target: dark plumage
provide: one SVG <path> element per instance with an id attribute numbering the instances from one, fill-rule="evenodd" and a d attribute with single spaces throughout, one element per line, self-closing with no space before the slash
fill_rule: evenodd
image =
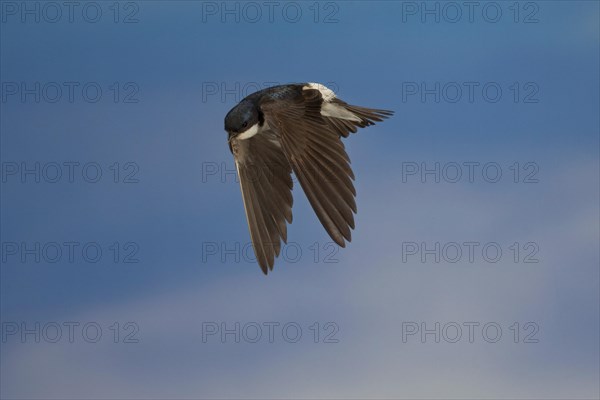
<path id="1" fill-rule="evenodd" d="M 311 83 L 274 86 L 249 95 L 231 110 L 225 117 L 225 128 L 238 173 L 250 233 L 257 260 L 265 274 L 274 267 L 274 259 L 280 254 L 281 242 L 287 241 L 287 223 L 292 223 L 292 184 L 291 173 L 294 172 L 318 218 L 332 239 L 341 247 L 345 247 L 345 240 L 350 241 L 356 211 L 354 177 L 341 138 L 393 115 L 392 111 L 373 109 L 350 105 L 337 98 L 331 90 L 322 85 Z"/>

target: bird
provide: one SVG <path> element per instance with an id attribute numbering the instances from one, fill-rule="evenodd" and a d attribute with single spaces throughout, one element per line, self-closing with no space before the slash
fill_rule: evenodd
<path id="1" fill-rule="evenodd" d="M 279 256 L 282 242 L 287 244 L 287 225 L 292 223 L 293 186 L 292 171 L 299 182 L 319 220 L 333 241 L 341 247 L 345 247 L 345 241 L 351 242 L 351 229 L 355 229 L 354 216 L 357 212 L 353 182 L 355 178 L 342 139 L 362 128 L 372 125 L 394 115 L 393 111 L 351 105 L 338 98 L 334 91 L 319 83 L 308 82 L 272 86 L 248 95 L 227 113 L 224 122 L 224 127 L 228 135 L 229 148 L 233 156 L 239 180 L 245 212 L 256 260 L 265 275 L 274 268 L 275 258 Z"/>

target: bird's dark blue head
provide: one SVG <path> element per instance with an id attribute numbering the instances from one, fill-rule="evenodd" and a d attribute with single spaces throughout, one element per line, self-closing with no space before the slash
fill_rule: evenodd
<path id="1" fill-rule="evenodd" d="M 256 105 L 249 101 L 244 100 L 229 111 L 225 118 L 224 123 L 225 130 L 229 133 L 230 136 L 236 136 L 244 132 L 256 124 L 262 124 L 260 113 Z"/>

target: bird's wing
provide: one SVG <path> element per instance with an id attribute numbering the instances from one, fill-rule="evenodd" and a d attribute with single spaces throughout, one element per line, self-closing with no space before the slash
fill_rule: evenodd
<path id="1" fill-rule="evenodd" d="M 281 139 L 282 148 L 318 218 L 332 239 L 342 247 L 346 246 L 344 240 L 351 241 L 351 229 L 354 229 L 354 214 L 357 210 L 355 199 L 356 192 L 353 183 L 354 175 L 350 167 L 350 161 L 340 137 L 347 137 L 350 131 L 355 132 L 357 127 L 364 127 L 389 116 L 391 112 L 383 110 L 376 110 L 353 106 L 336 99 L 325 104 L 321 92 L 316 89 L 304 88 L 298 96 L 281 101 L 272 101 L 261 104 L 261 109 L 272 130 L 276 132 Z"/>
<path id="2" fill-rule="evenodd" d="M 336 130 L 341 137 L 348 137 L 350 132 L 357 133 L 357 128 L 363 128 L 374 124 L 392 116 L 395 112 L 381 109 L 373 109 L 351 105 L 341 100 L 335 98 L 324 105 L 324 118 L 330 126 Z"/>
<path id="3" fill-rule="evenodd" d="M 242 140 L 232 139 L 230 143 L 240 181 L 241 190 L 249 229 L 254 250 L 258 263 L 265 274 L 274 267 L 274 258 L 280 254 L 281 240 L 285 243 L 287 239 L 287 224 L 292 222 L 292 191 L 291 167 L 282 150 L 279 140 L 273 131 L 264 131 L 249 139 Z"/>

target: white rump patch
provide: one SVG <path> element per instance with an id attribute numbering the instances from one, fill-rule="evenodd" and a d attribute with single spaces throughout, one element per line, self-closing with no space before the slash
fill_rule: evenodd
<path id="1" fill-rule="evenodd" d="M 342 106 L 338 105 L 334 103 L 323 103 L 321 107 L 321 115 L 324 116 L 341 119 L 359 122 L 362 120 L 351 112 Z"/>
<path id="2" fill-rule="evenodd" d="M 335 93 L 324 85 L 317 83 L 308 83 L 307 86 L 303 86 L 303 90 L 312 89 L 318 89 L 321 94 L 324 101 L 327 102 L 331 101 L 332 99 L 336 97 Z"/>
<path id="3" fill-rule="evenodd" d="M 259 133 L 259 124 L 257 123 L 244 132 L 236 136 L 237 139 L 243 140 L 248 139 L 254 136 L 258 133 Z"/>
<path id="4" fill-rule="evenodd" d="M 330 102 L 336 97 L 334 92 L 330 89 L 323 85 L 318 83 L 308 83 L 307 86 L 303 86 L 303 90 L 311 89 L 315 89 L 319 90 L 322 96 L 323 100 L 321 107 L 321 115 L 329 117 L 347 120 L 360 122 L 361 118 L 358 117 L 354 114 L 342 106 Z"/>

